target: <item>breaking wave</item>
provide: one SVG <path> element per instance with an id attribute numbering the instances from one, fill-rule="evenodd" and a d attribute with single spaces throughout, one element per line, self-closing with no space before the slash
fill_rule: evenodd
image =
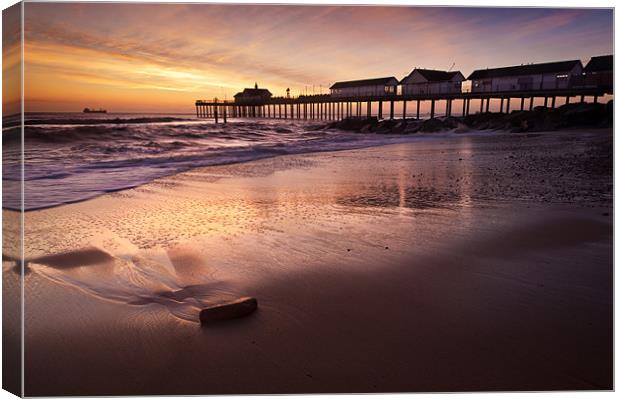
<path id="1" fill-rule="evenodd" d="M 25 210 L 35 210 L 84 200 L 109 192 L 135 187 L 161 177 L 198 167 L 243 162 L 281 155 L 360 148 L 376 145 L 409 141 L 411 137 L 353 133 L 327 129 L 325 123 L 287 120 L 233 120 L 224 125 L 194 118 L 187 115 L 118 115 L 102 114 L 95 117 L 78 114 L 35 114 L 25 116 L 24 141 Z M 5 120 L 3 131 L 3 179 L 4 189 L 3 208 L 20 209 L 19 185 L 21 178 L 21 130 L 14 120 Z"/>

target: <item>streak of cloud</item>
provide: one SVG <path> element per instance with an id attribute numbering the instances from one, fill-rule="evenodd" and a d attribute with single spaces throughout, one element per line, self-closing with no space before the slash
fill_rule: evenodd
<path id="1" fill-rule="evenodd" d="M 446 69 L 453 63 L 466 75 L 474 68 L 577 58 L 587 61 L 589 56 L 612 53 L 613 11 L 597 9 L 551 9 L 380 7 L 246 5 L 70 3 L 27 3 L 25 29 L 26 110 L 66 110 L 98 105 L 125 111 L 190 111 L 196 98 L 228 97 L 257 81 L 278 96 L 289 86 L 294 94 L 312 86 L 326 88 L 336 80 L 386 76 L 401 78 L 414 67 Z"/>

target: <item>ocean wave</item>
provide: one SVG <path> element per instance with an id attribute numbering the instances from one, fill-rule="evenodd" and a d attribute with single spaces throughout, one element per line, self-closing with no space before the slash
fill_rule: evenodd
<path id="1" fill-rule="evenodd" d="M 72 118 L 64 119 L 60 118 L 46 119 L 27 119 L 23 122 L 26 126 L 39 125 L 93 125 L 116 124 L 133 124 L 156 123 L 186 121 L 193 120 L 188 118 L 166 117 L 152 117 L 130 118 L 117 118 L 93 118 L 89 119 L 81 118 Z"/>
<path id="2" fill-rule="evenodd" d="M 326 125 L 314 122 L 265 120 L 248 121 L 240 120 L 223 125 L 205 121 L 194 121 L 190 123 L 155 124 L 151 123 L 75 125 L 66 124 L 26 126 L 24 130 L 25 146 L 25 210 L 40 209 L 85 200 L 106 193 L 138 186 L 158 178 L 200 167 L 244 162 L 282 155 L 349 149 L 406 141 L 412 137 L 399 136 L 369 135 L 326 129 Z M 20 161 L 21 153 L 20 139 L 22 131 L 17 127 L 3 130 L 4 150 L 4 181 L 17 185 L 21 177 Z M 3 207 L 10 209 L 20 209 L 19 189 L 5 189 Z M 71 119 L 55 116 L 54 121 L 64 121 Z M 131 120 L 153 120 L 155 118 L 132 118 Z"/>

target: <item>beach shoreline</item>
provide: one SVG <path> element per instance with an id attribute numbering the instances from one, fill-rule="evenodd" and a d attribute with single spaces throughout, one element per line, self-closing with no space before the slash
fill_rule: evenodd
<path id="1" fill-rule="evenodd" d="M 611 129 L 546 133 L 468 135 L 362 149 L 283 156 L 242 163 L 200 168 L 79 203 L 26 213 L 26 255 L 30 260 L 26 277 L 26 395 L 62 395 L 270 393 L 612 389 L 612 174 Z M 201 328 L 196 317 L 201 306 L 246 295 L 257 297 L 260 309 L 248 318 Z"/>

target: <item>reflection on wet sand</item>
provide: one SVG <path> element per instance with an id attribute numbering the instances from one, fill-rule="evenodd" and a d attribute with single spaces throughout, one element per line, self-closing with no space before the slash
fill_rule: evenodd
<path id="1" fill-rule="evenodd" d="M 417 210 L 434 209 L 454 209 L 462 203 L 462 197 L 459 192 L 442 192 L 436 189 L 423 187 L 405 186 L 399 184 L 390 186 L 384 185 L 368 188 L 364 187 L 359 194 L 354 194 L 349 197 L 343 197 L 338 200 L 338 204 L 349 207 L 350 206 L 390 208 L 409 208 Z"/>
<path id="2" fill-rule="evenodd" d="M 610 255 L 611 224 L 594 205 L 609 208 L 611 167 L 566 177 L 566 171 L 588 163 L 584 156 L 606 162 L 608 152 L 600 150 L 612 135 L 572 132 L 588 139 L 568 149 L 555 134 L 525 137 L 464 136 L 361 150 L 274 158 L 256 162 L 199 169 L 89 201 L 26 214 L 26 255 L 32 272 L 26 277 L 28 359 L 27 370 L 33 394 L 109 394 L 263 392 L 347 392 L 351 379 L 365 381 L 359 388 L 367 391 L 473 389 L 489 387 L 475 376 L 495 375 L 494 389 L 509 389 L 520 374 L 523 388 L 586 387 L 565 375 L 579 375 L 604 387 L 609 381 L 607 364 L 599 361 L 607 350 Z M 197 316 L 203 306 L 243 296 L 255 296 L 261 305 L 255 317 L 209 331 L 200 331 Z M 567 344 L 579 336 L 598 342 L 598 346 L 574 344 L 570 352 L 583 360 L 558 373 Z M 103 377 L 100 383 L 67 382 L 67 376 L 79 375 L 87 364 Z M 383 375 L 397 361 L 404 370 L 430 371 L 430 378 L 412 380 L 408 374 Z M 552 344 L 544 346 L 558 325 L 574 324 L 577 317 L 582 330 L 568 330 Z M 526 357 L 505 362 L 506 353 L 541 353 L 534 368 Z M 44 372 L 40 365 L 49 358 L 65 360 Z M 576 192 L 580 195 L 567 210 L 557 209 L 569 198 Z M 230 375 L 248 375 L 243 390 Z M 562 229 L 581 229 L 584 234 L 572 236 L 560 234 Z M 528 333 L 531 339 L 514 341 L 513 335 Z M 444 374 L 448 368 L 456 377 L 447 384 Z M 487 365 L 476 362 L 481 356 L 491 359 Z M 160 367 L 164 358 L 177 367 Z M 559 238 L 549 242 L 540 232 Z M 5 279 L 17 279 L 17 275 L 5 272 Z M 583 267 L 582 258 L 597 267 Z M 343 380 L 341 370 L 349 370 L 350 376 Z M 92 342 L 114 350 L 99 350 Z M 326 357 L 338 360 L 326 365 Z"/>

